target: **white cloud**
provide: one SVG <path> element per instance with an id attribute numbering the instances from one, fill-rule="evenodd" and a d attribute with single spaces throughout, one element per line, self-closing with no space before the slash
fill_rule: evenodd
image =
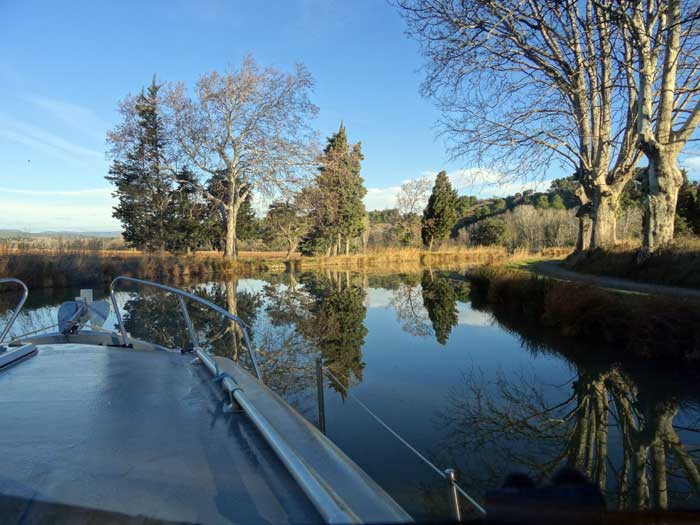
<path id="1" fill-rule="evenodd" d="M 475 168 L 469 168 L 447 172 L 454 188 L 462 195 L 466 194 L 475 195 L 480 198 L 503 197 L 528 190 L 543 191 L 549 187 L 551 180 L 545 179 L 526 182 L 508 180 L 498 173 L 494 171 Z M 400 190 L 400 185 L 381 188 L 369 188 L 364 200 L 366 208 L 370 211 L 395 207 L 397 194 Z M 422 178 L 426 177 L 434 179 L 438 173 L 433 171 L 423 171 L 420 176 Z"/>
<path id="2" fill-rule="evenodd" d="M 75 159 L 76 157 L 84 159 L 100 160 L 104 160 L 104 153 L 73 143 L 40 128 L 23 122 L 8 118 L 0 118 L 0 136 L 17 143 L 33 147 L 47 153 L 66 159 Z"/>
<path id="3" fill-rule="evenodd" d="M 109 195 L 113 190 L 109 188 L 100 188 L 69 191 L 59 190 L 37 190 L 17 189 L 0 187 L 0 192 L 25 195 L 42 195 L 65 196 L 92 195 L 92 194 L 103 195 Z"/>
<path id="4" fill-rule="evenodd" d="M 90 109 L 74 104 L 37 95 L 33 95 L 25 98 L 30 102 L 50 115 L 73 128 L 98 140 L 104 140 L 106 134 L 107 124 L 103 121 Z"/>
<path id="5" fill-rule="evenodd" d="M 396 207 L 396 197 L 400 189 L 400 186 L 393 186 L 386 188 L 368 188 L 364 201 L 366 207 L 369 211 Z"/>
<path id="6" fill-rule="evenodd" d="M 0 229 L 19 229 L 27 231 L 58 230 L 81 231 L 117 231 L 121 229 L 120 223 L 111 216 L 114 203 L 108 188 L 70 191 L 47 191 L 16 190 L 3 187 L 0 191 L 0 209 L 4 210 L 0 217 Z"/>
<path id="7" fill-rule="evenodd" d="M 494 322 L 492 315 L 488 313 L 472 309 L 471 306 L 466 306 L 460 305 L 458 313 L 458 324 L 462 325 L 477 326 L 491 326 Z"/>
<path id="8" fill-rule="evenodd" d="M 693 156 L 685 159 L 681 162 L 682 166 L 686 167 L 692 174 L 700 175 L 700 156 Z"/>

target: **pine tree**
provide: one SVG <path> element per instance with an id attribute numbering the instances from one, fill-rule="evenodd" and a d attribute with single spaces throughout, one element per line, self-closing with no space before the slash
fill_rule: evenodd
<path id="1" fill-rule="evenodd" d="M 189 169 L 185 168 L 177 176 L 178 182 L 177 186 L 172 192 L 168 207 L 165 246 L 168 251 L 175 252 L 191 252 L 202 246 L 207 244 L 207 234 L 209 205 L 199 195 L 192 182 L 195 176 Z"/>
<path id="2" fill-rule="evenodd" d="M 250 241 L 258 238 L 262 236 L 261 227 L 261 222 L 254 210 L 252 200 L 252 193 L 248 192 L 247 196 L 241 203 L 237 217 L 237 225 L 236 229 L 237 233 L 237 240 Z"/>
<path id="3" fill-rule="evenodd" d="M 320 161 L 319 172 L 315 181 L 315 187 L 307 191 L 312 209 L 313 222 L 310 232 L 301 244 L 302 254 L 317 254 L 323 252 L 327 255 L 337 255 L 341 249 L 341 241 L 345 239 L 345 252 L 349 253 L 351 240 L 361 235 L 365 228 L 365 210 L 363 198 L 367 193 L 360 172 L 363 157 L 360 142 L 350 147 L 344 125 L 341 123 L 339 130 L 329 138 Z"/>
<path id="4" fill-rule="evenodd" d="M 129 148 L 113 161 L 106 179 L 116 186 L 113 196 L 117 198 L 118 202 L 113 211 L 113 216 L 122 222 L 124 240 L 132 246 L 148 250 L 165 250 L 168 225 L 168 217 L 171 194 L 171 180 L 161 167 L 163 152 L 166 146 L 163 123 L 159 113 L 159 87 L 154 78 L 147 91 L 143 90 L 133 101 L 133 108 L 138 132 Z"/>
<path id="5" fill-rule="evenodd" d="M 431 250 L 435 241 L 441 241 L 445 239 L 451 230 L 457 219 L 457 215 L 456 210 L 458 197 L 456 191 L 452 187 L 446 172 L 442 171 L 436 176 L 436 181 L 427 205 L 424 211 L 422 221 L 422 229 L 421 233 L 424 245 Z"/>

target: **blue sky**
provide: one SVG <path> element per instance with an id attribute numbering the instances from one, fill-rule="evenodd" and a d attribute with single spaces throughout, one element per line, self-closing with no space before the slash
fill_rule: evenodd
<path id="1" fill-rule="evenodd" d="M 361 140 L 366 158 L 362 172 L 369 190 L 366 202 L 370 209 L 390 207 L 400 182 L 447 168 L 461 193 L 504 194 L 515 188 L 470 187 L 459 170 L 470 167 L 447 162 L 442 142 L 436 136 L 437 110 L 419 95 L 422 59 L 416 43 L 404 34 L 404 23 L 394 8 L 384 0 L 301 0 L 250 2 L 228 0 L 186 1 L 53 2 L 0 0 L 0 165 L 0 228 L 81 230 L 92 231 L 119 229 L 111 214 L 110 188 L 104 177 L 109 167 L 104 155 L 106 131 L 117 122 L 117 103 L 121 98 L 149 83 L 154 73 L 163 81 L 184 81 L 190 85 L 202 73 L 239 64 L 244 56 L 251 53 L 259 63 L 286 69 L 302 61 L 317 80 L 313 100 L 321 108 L 315 127 L 326 137 L 344 120 L 351 140 Z"/>
<path id="2" fill-rule="evenodd" d="M 443 169 L 455 171 L 463 166 L 447 163 L 444 149 L 435 132 L 436 110 L 418 94 L 422 61 L 415 42 L 405 36 L 403 22 L 393 7 L 383 0 L 346 1 L 304 0 L 265 2 L 212 1 L 28 2 L 0 0 L 0 172 L 0 228 L 88 230 L 118 230 L 118 224 L 111 216 L 111 196 L 106 180 L 105 132 L 117 122 L 117 101 L 149 82 L 154 72 L 163 81 L 184 81 L 191 84 L 201 73 L 236 65 L 250 52 L 259 63 L 287 69 L 297 62 L 304 62 L 317 81 L 313 100 L 322 110 L 315 124 L 324 137 L 336 129 L 343 119 L 352 140 L 362 140 L 366 159 L 362 170 L 369 190 L 367 202 L 369 208 L 391 206 L 396 188 L 405 180 Z"/>

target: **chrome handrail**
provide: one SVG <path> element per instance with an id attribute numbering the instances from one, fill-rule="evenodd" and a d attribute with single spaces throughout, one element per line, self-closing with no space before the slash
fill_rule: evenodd
<path id="1" fill-rule="evenodd" d="M 29 293 L 28 289 L 25 283 L 18 279 L 14 278 L 0 278 L 0 284 L 9 283 L 14 283 L 19 285 L 23 290 L 22 296 L 13 313 L 10 317 L 9 322 L 0 335 L 0 345 L 1 345 L 13 325 L 24 305 Z"/>
<path id="2" fill-rule="evenodd" d="M 134 283 L 163 290 L 175 294 L 179 297 L 179 305 L 184 317 L 194 350 L 199 348 L 199 343 L 186 306 L 183 297 L 187 298 L 206 306 L 232 321 L 236 322 L 239 326 L 243 335 L 245 345 L 247 348 L 253 368 L 258 379 L 262 382 L 263 380 L 253 350 L 246 325 L 241 319 L 215 304 L 191 293 L 179 289 L 154 282 L 125 276 L 118 276 L 110 283 L 110 296 L 116 317 L 120 328 L 123 345 L 128 346 L 128 337 L 118 305 L 115 294 L 115 286 L 118 282 L 123 281 Z"/>

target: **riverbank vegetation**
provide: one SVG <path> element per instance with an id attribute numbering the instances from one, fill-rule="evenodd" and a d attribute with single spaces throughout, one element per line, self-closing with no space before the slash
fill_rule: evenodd
<path id="1" fill-rule="evenodd" d="M 669 363 L 684 362 L 700 363 L 700 337 L 696 329 L 700 321 L 700 310 L 698 303 L 689 300 L 611 291 L 593 286 L 537 277 L 523 271 L 494 267 L 483 267 L 467 273 L 472 286 L 471 295 L 472 302 L 493 311 L 497 318 L 519 318 L 553 330 L 564 336 L 615 349 L 623 355 Z"/>
<path id="2" fill-rule="evenodd" d="M 31 288 L 57 288 L 80 285 L 95 285 L 108 283 L 115 277 L 122 274 L 140 278 L 158 280 L 176 284 L 228 276 L 249 276 L 266 272 L 302 271 L 307 269 L 330 268 L 346 270 L 391 269 L 398 271 L 420 271 L 426 267 L 450 269 L 460 269 L 465 266 L 502 263 L 533 255 L 526 252 L 509 253 L 502 247 L 479 247 L 470 249 L 448 249 L 430 252 L 416 249 L 370 250 L 364 253 L 333 257 L 296 257 L 288 259 L 285 252 L 244 252 L 234 261 L 224 259 L 217 253 L 206 252 L 182 256 L 123 251 L 54 250 L 18 251 L 0 251 L 0 275 L 12 276 L 21 279 Z M 567 252 L 549 250 L 538 254 L 543 257 L 564 257 Z"/>
<path id="3" fill-rule="evenodd" d="M 199 250 L 218 250 L 232 262 L 245 241 L 261 249 L 286 250 L 290 260 L 297 250 L 309 257 L 349 256 L 372 248 L 407 247 L 442 250 L 447 246 L 506 246 L 509 250 L 575 246 L 578 252 L 614 248 L 619 239 L 639 239 L 638 262 L 671 245 L 675 234 L 699 235 L 697 191 L 682 168 L 682 153 L 700 123 L 698 71 L 694 58 L 700 37 L 694 25 L 700 2 L 679 0 L 656 5 L 647 19 L 639 18 L 631 3 L 611 8 L 591 1 L 563 8 L 560 2 L 545 2 L 547 8 L 493 1 L 476 5 L 469 2 L 440 8 L 426 0 L 400 0 L 397 4 L 426 58 L 425 94 L 436 101 L 443 114 L 441 126 L 453 157 L 469 161 L 471 178 L 505 182 L 542 180 L 542 173 L 553 163 L 563 164 L 571 175 L 554 181 L 546 192 L 527 191 L 503 198 L 485 199 L 459 194 L 445 171 L 433 178 L 407 181 L 397 194 L 396 208 L 367 212 L 362 198 L 368 193 L 361 174 L 364 155 L 361 143 L 351 141 L 343 123 L 321 146 L 310 124 L 318 110 L 310 100 L 314 79 L 302 65 L 289 72 L 261 66 L 249 57 L 236 68 L 202 74 L 194 87 L 155 81 L 137 96 L 128 96 L 120 103 L 121 122 L 109 133 L 111 168 L 107 179 L 115 186 L 116 210 L 128 245 L 144 251 L 187 253 Z M 500 22 L 517 12 L 511 25 Z"/>
<path id="4" fill-rule="evenodd" d="M 680 237 L 641 261 L 638 260 L 639 246 L 638 242 L 621 243 L 612 249 L 604 250 L 593 250 L 583 254 L 577 254 L 570 256 L 564 264 L 568 267 L 579 272 L 633 279 L 641 282 L 692 288 L 700 288 L 700 239 L 691 237 Z"/>

